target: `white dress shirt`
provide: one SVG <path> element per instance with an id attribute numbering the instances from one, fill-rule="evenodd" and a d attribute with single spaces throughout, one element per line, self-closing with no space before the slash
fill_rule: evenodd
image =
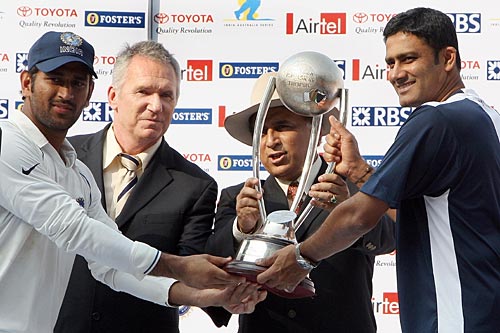
<path id="1" fill-rule="evenodd" d="M 31 121 L 21 111 L 12 114 L 11 121 L 1 123 L 3 135 L 0 159 L 1 184 L 0 189 L 0 332 L 18 333 L 23 332 L 49 333 L 53 330 L 68 282 L 75 254 L 79 254 L 87 258 L 92 273 L 95 278 L 116 290 L 125 291 L 160 304 L 165 304 L 164 284 L 145 276 L 156 264 L 159 259 L 159 251 L 143 243 L 131 241 L 119 233 L 116 225 L 107 215 L 101 205 L 99 191 L 89 169 L 76 158 L 76 152 L 66 139 L 63 144 L 60 155 Z"/>

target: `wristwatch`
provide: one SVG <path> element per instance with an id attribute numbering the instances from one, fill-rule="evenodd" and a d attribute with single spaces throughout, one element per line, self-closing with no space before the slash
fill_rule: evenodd
<path id="1" fill-rule="evenodd" d="M 298 264 L 302 269 L 309 270 L 309 271 L 315 268 L 316 268 L 319 263 L 318 262 L 314 262 L 310 260 L 303 257 L 300 252 L 300 247 L 301 243 L 299 243 L 295 245 L 295 250 L 296 260 Z"/>

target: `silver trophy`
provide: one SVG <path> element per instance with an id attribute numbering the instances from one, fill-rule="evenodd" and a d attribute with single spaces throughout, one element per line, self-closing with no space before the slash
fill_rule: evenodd
<path id="1" fill-rule="evenodd" d="M 257 259 L 268 257 L 278 250 L 288 245 L 297 243 L 295 232 L 308 216 L 313 207 L 309 203 L 302 211 L 298 218 L 295 213 L 305 189 L 305 185 L 317 152 L 317 144 L 320 137 L 323 115 L 338 106 L 340 114 L 340 121 L 345 124 L 347 117 L 347 91 L 343 86 L 343 79 L 342 72 L 331 58 L 317 52 L 307 51 L 298 53 L 288 58 L 281 66 L 276 76 L 270 77 L 256 116 L 253 138 L 253 177 L 260 179 L 259 171 L 260 163 L 260 146 L 264 123 L 273 93 L 276 89 L 283 104 L 294 113 L 307 117 L 312 117 L 312 123 L 309 143 L 305 161 L 296 195 L 289 210 L 273 212 L 267 216 L 263 198 L 259 202 L 259 207 L 262 224 L 255 233 L 246 237 L 242 242 L 235 259 L 226 266 L 226 270 L 232 273 L 246 276 L 249 280 L 255 280 L 256 276 L 267 268 L 255 264 Z M 314 295 L 314 285 L 310 279 L 306 277 L 292 293 L 270 288 L 268 290 L 283 297 L 292 298 L 310 297 Z M 335 165 L 331 163 L 328 167 L 327 172 L 332 172 Z M 259 181 L 255 189 L 262 193 L 261 183 Z"/>

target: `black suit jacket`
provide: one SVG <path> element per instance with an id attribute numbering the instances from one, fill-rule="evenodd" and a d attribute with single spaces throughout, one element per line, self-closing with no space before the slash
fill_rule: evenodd
<path id="1" fill-rule="evenodd" d="M 116 222 L 122 233 L 130 239 L 146 243 L 164 252 L 180 255 L 203 253 L 206 241 L 211 232 L 217 196 L 217 185 L 215 180 L 172 148 L 163 140 L 132 192 Z M 77 256 L 55 330 L 56 333 L 100 332 L 112 333 L 125 332 L 135 333 L 144 332 L 178 332 L 178 309 L 168 308 L 143 300 L 122 292 L 116 292 L 107 286 L 93 279 L 87 266 L 87 262 L 81 257 Z M 78 156 L 91 170 L 102 193 L 102 203 L 105 208 L 102 149 L 108 127 L 94 134 L 71 137 L 70 141 L 77 151 Z"/>
<path id="2" fill-rule="evenodd" d="M 324 260 L 309 274 L 315 285 L 317 297 L 301 299 L 285 299 L 269 293 L 267 299 L 257 305 L 253 314 L 239 315 L 239 332 L 294 332 L 332 332 L 367 333 L 376 331 L 376 324 L 371 302 L 374 255 L 392 252 L 395 247 L 394 222 L 385 216 L 377 226 L 349 248 Z M 244 184 L 240 184 L 222 190 L 216 213 L 214 234 L 207 241 L 207 252 L 223 256 L 236 256 L 238 246 L 232 234 L 232 228 L 236 215 L 236 197 Z M 263 182 L 265 208 L 267 213 L 288 208 L 288 203 L 285 195 L 274 177 L 270 176 Z M 299 242 L 304 240 L 316 230 L 330 213 L 315 207 L 295 234 Z M 324 161 L 318 175 L 325 173 L 326 165 Z M 352 194 L 358 189 L 352 184 L 348 184 Z M 227 319 L 232 315 L 226 313 Z M 302 208 L 306 206 L 308 198 Z"/>

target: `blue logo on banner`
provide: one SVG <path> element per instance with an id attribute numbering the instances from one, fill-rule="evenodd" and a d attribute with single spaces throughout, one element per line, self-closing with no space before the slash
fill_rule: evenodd
<path id="1" fill-rule="evenodd" d="M 454 24 L 457 33 L 481 33 L 481 13 L 446 13 L 451 19 Z"/>
<path id="2" fill-rule="evenodd" d="M 253 171 L 253 160 L 251 155 L 218 155 L 218 171 Z M 260 169 L 261 171 L 265 170 L 261 163 Z"/>
<path id="3" fill-rule="evenodd" d="M 413 108 L 409 107 L 395 107 L 387 106 L 365 107 L 358 106 L 360 107 L 352 107 L 352 126 L 401 126 L 409 116 Z"/>
<path id="4" fill-rule="evenodd" d="M 500 80 L 500 60 L 487 60 L 487 80 Z"/>
<path id="5" fill-rule="evenodd" d="M 111 122 L 113 119 L 113 111 L 110 106 L 108 102 L 90 102 L 88 107 L 83 110 L 82 117 L 83 121 L 98 122 Z"/>
<path id="6" fill-rule="evenodd" d="M 385 157 L 382 155 L 363 155 L 363 158 L 366 162 L 368 164 L 374 168 L 376 168 L 381 164 L 382 160 Z"/>
<path id="7" fill-rule="evenodd" d="M 115 12 L 93 11 L 85 11 L 85 26 L 110 27 L 133 28 L 145 28 L 145 13 L 137 12 Z"/>
<path id="8" fill-rule="evenodd" d="M 176 108 L 174 112 L 172 120 L 172 124 L 212 124 L 212 109 L 208 108 Z"/>
<path id="9" fill-rule="evenodd" d="M 263 73 L 270 72 L 277 72 L 279 69 L 279 63 L 275 62 L 269 63 L 219 63 L 219 78 L 256 78 L 260 77 Z"/>
<path id="10" fill-rule="evenodd" d="M 22 111 L 22 107 L 24 106 L 24 101 L 15 101 L 15 109 L 19 111 Z"/>
<path id="11" fill-rule="evenodd" d="M 0 99 L 0 119 L 7 119 L 8 117 L 9 104 L 9 100 L 7 99 Z"/>
<path id="12" fill-rule="evenodd" d="M 346 72 L 346 60 L 333 60 L 336 65 L 338 66 L 342 73 L 344 81 L 346 78 L 345 74 Z"/>
<path id="13" fill-rule="evenodd" d="M 28 53 L 16 53 L 16 73 L 20 73 L 24 70 L 28 70 Z"/>

